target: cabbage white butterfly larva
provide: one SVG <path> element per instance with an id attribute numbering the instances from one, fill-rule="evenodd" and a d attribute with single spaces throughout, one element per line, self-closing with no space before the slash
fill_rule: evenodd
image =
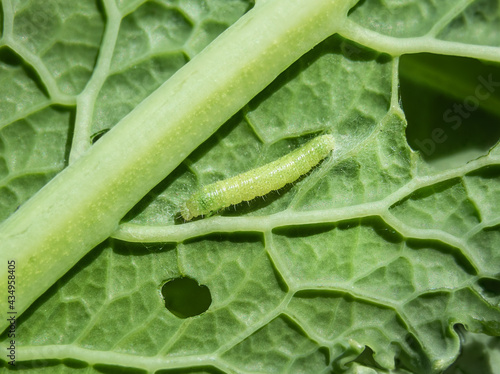
<path id="1" fill-rule="evenodd" d="M 251 200 L 258 196 L 262 196 L 273 190 L 277 190 L 289 183 L 293 182 L 310 170 L 328 155 L 334 149 L 334 138 L 330 135 L 323 135 L 315 138 L 296 150 L 272 162 L 230 178 L 213 183 L 203 187 L 189 198 L 181 207 L 181 215 L 187 221 L 195 217 L 208 214 L 228 206 Z"/>

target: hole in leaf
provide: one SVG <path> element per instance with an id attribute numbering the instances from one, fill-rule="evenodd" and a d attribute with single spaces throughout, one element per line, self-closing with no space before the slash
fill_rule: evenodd
<path id="1" fill-rule="evenodd" d="M 107 133 L 110 129 L 105 129 L 98 131 L 91 135 L 91 144 L 95 144 L 103 135 Z"/>
<path id="2" fill-rule="evenodd" d="M 500 280 L 491 278 L 482 278 L 478 280 L 479 287 L 480 286 L 488 297 L 499 297 L 500 295 Z"/>
<path id="3" fill-rule="evenodd" d="M 456 324 L 454 328 L 461 338 L 461 353 L 457 358 L 455 362 L 442 373 L 446 374 L 469 373 L 494 374 L 497 370 L 491 364 L 495 365 L 488 359 L 493 355 L 498 355 L 498 348 L 491 344 L 497 338 L 493 337 L 487 337 L 484 335 L 471 332 L 466 330 L 464 326 L 460 324 Z"/>
<path id="4" fill-rule="evenodd" d="M 358 357 L 354 360 L 353 361 L 358 363 L 362 365 L 362 366 L 366 368 L 383 369 L 377 363 L 374 358 L 374 352 L 370 347 L 366 346 L 365 347 L 365 348 Z"/>
<path id="5" fill-rule="evenodd" d="M 187 277 L 182 277 L 169 280 L 163 286 L 161 292 L 164 299 L 166 308 L 173 314 L 180 318 L 186 318 L 195 316 L 201 314 L 207 310 L 211 304 L 212 300 L 208 287 L 201 285 L 194 279 Z"/>
<path id="6" fill-rule="evenodd" d="M 406 134 L 409 144 L 414 150 L 418 150 L 426 161 L 436 167 L 445 168 L 461 165 L 487 153 L 491 147 L 497 143 L 500 138 L 500 66 L 484 63 L 475 59 L 427 54 L 402 56 L 400 65 L 401 101 L 408 123 Z"/>

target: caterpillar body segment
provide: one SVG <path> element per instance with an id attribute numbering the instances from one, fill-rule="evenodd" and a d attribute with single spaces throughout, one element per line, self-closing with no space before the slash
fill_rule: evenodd
<path id="1" fill-rule="evenodd" d="M 322 135 L 311 140 L 303 146 L 280 158 L 267 164 L 227 179 L 216 182 L 203 187 L 189 198 L 181 208 L 181 215 L 187 221 L 195 217 L 208 214 L 228 206 L 251 200 L 256 197 L 265 195 L 272 191 L 277 190 L 294 181 L 308 172 L 329 154 L 334 149 L 334 138 L 330 135 Z"/>

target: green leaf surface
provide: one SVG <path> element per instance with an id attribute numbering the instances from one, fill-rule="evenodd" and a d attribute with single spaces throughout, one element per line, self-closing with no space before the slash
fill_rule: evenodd
<path id="1" fill-rule="evenodd" d="M 113 236 L 95 248 L 17 318 L 15 334 L 16 370 L 37 373 L 415 373 L 485 373 L 498 373 L 500 322 L 500 147 L 500 66 L 500 2 L 496 0 L 416 1 L 358 1 L 337 31 L 295 62 L 228 121 L 126 214 Z M 275 0 L 186 0 L 27 1 L 1 0 L 0 83 L 0 220 L 4 220 L 67 166 L 79 159 L 106 132 L 249 10 Z M 337 146 L 330 156 L 307 174 L 282 189 L 187 223 L 179 215 L 181 204 L 200 187 L 273 161 L 323 133 L 333 134 Z M 162 287 L 173 279 L 191 279 L 210 291 L 211 305 L 190 317 L 180 311 L 202 308 L 201 298 L 188 287 L 169 293 Z M 14 369 L 7 354 L 12 338 L 8 330 L 2 334 L 2 370 Z"/>

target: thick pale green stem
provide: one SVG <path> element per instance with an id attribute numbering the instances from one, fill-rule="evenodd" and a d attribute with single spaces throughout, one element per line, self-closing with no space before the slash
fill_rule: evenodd
<path id="1" fill-rule="evenodd" d="M 217 39 L 137 107 L 77 161 L 63 171 L 0 226 L 0 277 L 7 280 L 7 260 L 16 259 L 17 292 L 16 311 L 21 313 L 92 248 L 107 238 L 116 228 L 120 219 L 153 187 L 172 171 L 204 140 L 292 63 L 322 40 L 334 33 L 345 17 L 354 0 L 271 0 L 260 3 Z M 7 311 L 7 287 L 2 287 L 0 294 L 0 310 Z M 1 331 L 6 327 L 7 321 L 3 317 Z"/>

